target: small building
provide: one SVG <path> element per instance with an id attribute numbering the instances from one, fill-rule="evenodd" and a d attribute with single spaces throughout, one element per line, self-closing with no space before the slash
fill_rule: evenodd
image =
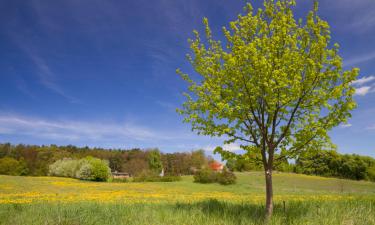
<path id="1" fill-rule="evenodd" d="M 125 172 L 119 172 L 115 171 L 113 172 L 112 173 L 112 177 L 115 179 L 126 179 L 130 177 L 130 174 Z"/>
<path id="2" fill-rule="evenodd" d="M 224 165 L 216 161 L 212 161 L 214 162 L 209 163 L 209 168 L 213 170 L 214 171 L 218 172 L 222 171 L 224 166 L 222 166 Z"/>

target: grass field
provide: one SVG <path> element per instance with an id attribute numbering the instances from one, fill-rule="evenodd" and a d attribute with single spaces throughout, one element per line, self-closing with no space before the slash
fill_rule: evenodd
<path id="1" fill-rule="evenodd" d="M 0 224 L 22 225 L 27 224 L 261 224 L 263 220 L 264 184 L 263 173 L 253 172 L 237 174 L 238 178 L 237 184 L 229 186 L 224 186 L 217 184 L 197 184 L 192 182 L 192 177 L 184 177 L 182 181 L 170 183 L 103 183 L 87 182 L 66 178 L 44 177 L 22 177 L 0 176 Z M 301 175 L 280 173 L 274 175 L 275 203 L 275 212 L 271 224 L 358 224 L 368 225 L 375 224 L 375 183 L 344 180 Z"/>

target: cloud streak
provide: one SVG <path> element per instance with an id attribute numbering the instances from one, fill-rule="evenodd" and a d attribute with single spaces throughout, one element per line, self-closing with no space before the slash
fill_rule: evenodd
<path id="1" fill-rule="evenodd" d="M 366 62 L 371 61 L 375 59 L 375 52 L 370 52 L 368 53 L 363 55 L 357 56 L 354 57 L 344 61 L 344 66 L 350 67 L 348 66 L 353 66 Z"/>
<path id="2" fill-rule="evenodd" d="M 375 83 L 371 82 L 374 81 L 375 81 L 375 76 L 367 76 L 369 77 L 364 77 L 356 80 L 352 82 L 352 84 L 355 88 L 355 95 L 362 96 L 364 96 L 370 93 L 371 93 L 375 92 Z M 364 85 L 366 86 L 363 86 Z"/>
<path id="3" fill-rule="evenodd" d="M 342 128 L 347 128 L 352 127 L 352 124 L 348 123 L 347 124 L 343 124 L 339 126 Z"/>
<path id="4" fill-rule="evenodd" d="M 356 88 L 355 93 L 355 95 L 364 96 L 368 94 L 369 92 L 370 94 L 371 88 L 370 86 L 362 86 L 364 87 Z"/>
<path id="5" fill-rule="evenodd" d="M 65 98 L 70 102 L 73 103 L 79 103 L 79 100 L 74 97 L 73 97 L 68 94 L 59 86 L 55 80 L 56 80 L 56 75 L 52 72 L 50 68 L 47 64 L 46 61 L 37 55 L 32 53 L 29 53 L 30 58 L 36 67 L 38 72 L 37 73 L 38 76 L 42 85 L 48 89 Z"/>
<path id="6" fill-rule="evenodd" d="M 230 143 L 232 144 L 226 144 L 222 145 L 222 147 L 225 151 L 234 152 L 240 151 L 242 150 L 240 146 L 239 145 L 235 143 Z M 207 151 L 208 152 L 213 152 L 217 146 L 209 145 L 204 147 L 203 146 L 203 150 Z"/>
<path id="7" fill-rule="evenodd" d="M 353 85 L 362 85 L 370 82 L 375 80 L 375 76 L 367 76 L 369 77 L 365 77 L 358 79 L 357 80 L 352 82 Z"/>
<path id="8" fill-rule="evenodd" d="M 0 114 L 0 134 L 13 135 L 19 135 L 28 136 L 58 141 L 90 141 L 99 142 L 118 141 L 123 142 L 129 140 L 136 141 L 151 140 L 149 139 L 158 140 L 166 140 L 172 137 L 163 133 L 163 132 L 151 130 L 151 129 L 130 123 L 124 123 L 120 124 L 116 123 L 85 121 L 85 122 L 70 120 L 50 120 L 14 115 Z"/>

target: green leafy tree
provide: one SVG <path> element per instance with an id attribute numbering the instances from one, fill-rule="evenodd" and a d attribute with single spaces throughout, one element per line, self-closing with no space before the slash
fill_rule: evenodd
<path id="1" fill-rule="evenodd" d="M 192 167 L 197 168 L 195 169 L 200 169 L 205 165 L 207 164 L 207 161 L 204 150 L 196 150 L 191 152 L 191 161 Z"/>
<path id="2" fill-rule="evenodd" d="M 230 23 L 229 29 L 223 27 L 224 41 L 214 40 L 208 21 L 204 19 L 206 40 L 202 40 L 200 34 L 194 30 L 195 38 L 190 41 L 191 53 L 188 58 L 196 72 L 200 76 L 197 80 L 177 69 L 183 79 L 189 83 L 189 93 L 185 94 L 187 99 L 182 108 L 178 111 L 185 116 L 184 122 L 191 123 L 192 129 L 202 135 L 225 137 L 225 144 L 238 143 L 247 154 L 240 155 L 227 151 L 219 146 L 214 152 L 220 153 L 224 159 L 253 156 L 256 160 L 260 160 L 264 168 L 266 184 L 266 209 L 267 219 L 271 216 L 273 208 L 272 167 L 277 161 L 295 157 L 310 146 L 324 148 L 329 142 L 328 130 L 347 120 L 351 111 L 356 105 L 353 99 L 354 89 L 350 83 L 356 79 L 359 70 L 355 68 L 345 72 L 342 67 L 342 58 L 338 55 L 339 44 L 330 44 L 330 32 L 328 23 L 318 16 L 318 4 L 316 3 L 305 19 L 296 19 L 292 10 L 295 0 L 264 0 L 264 7 L 255 12 L 249 3 L 246 7 L 246 14 L 238 16 L 238 19 Z"/>
<path id="3" fill-rule="evenodd" d="M 0 174 L 9 175 L 16 175 L 14 176 L 24 175 L 28 173 L 25 161 L 23 159 L 19 160 L 14 159 L 9 157 L 3 157 L 5 158 L 0 158 Z"/>
<path id="4" fill-rule="evenodd" d="M 157 149 L 153 149 L 155 150 L 150 150 L 148 153 L 148 159 L 149 167 L 151 170 L 156 172 L 159 173 L 162 171 L 163 166 L 162 164 L 160 151 Z"/>

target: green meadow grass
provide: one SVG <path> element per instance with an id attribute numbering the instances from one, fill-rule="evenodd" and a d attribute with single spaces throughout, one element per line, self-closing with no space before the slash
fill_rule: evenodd
<path id="1" fill-rule="evenodd" d="M 257 202 L 246 201 L 253 196 L 264 196 L 264 181 L 263 174 L 259 172 L 237 173 L 238 179 L 237 184 L 229 186 L 224 186 L 217 184 L 195 184 L 190 176 L 184 177 L 182 181 L 169 183 L 99 183 L 79 181 L 67 178 L 39 177 L 22 177 L 0 176 L 0 203 L 0 224 L 14 225 L 35 224 L 104 224 L 237 224 L 263 224 L 264 206 L 263 201 Z M 375 224 L 375 183 L 360 181 L 354 181 L 293 174 L 280 173 L 274 175 L 275 203 L 274 214 L 269 224 L 316 224 L 371 225 Z M 55 196 L 54 201 L 42 200 L 43 195 L 31 197 L 34 201 L 27 203 L 9 203 L 5 201 L 8 196 L 34 192 Z M 136 200 L 143 198 L 144 202 L 125 203 L 121 201 L 106 201 L 106 195 L 97 195 L 101 193 L 122 193 L 121 191 L 132 193 L 137 196 Z M 104 199 L 94 200 L 79 200 L 81 196 L 86 193 L 100 196 Z M 78 200 L 69 202 L 66 196 L 75 196 Z M 179 198 L 179 195 L 184 196 L 201 197 L 197 199 Z M 216 193 L 214 198 L 210 197 L 209 193 Z M 158 200 L 150 197 L 156 195 Z M 311 196 L 317 197 L 311 200 Z M 237 200 L 243 197 L 243 201 Z"/>

